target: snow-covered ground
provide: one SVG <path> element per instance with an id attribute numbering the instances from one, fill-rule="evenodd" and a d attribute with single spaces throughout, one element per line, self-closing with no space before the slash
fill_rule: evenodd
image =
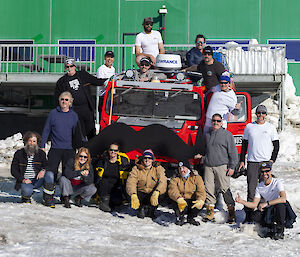
<path id="1" fill-rule="evenodd" d="M 285 230 L 285 239 L 277 241 L 259 237 L 257 229 L 254 225 L 246 225 L 240 224 L 244 217 L 241 204 L 236 205 L 237 224 L 229 225 L 225 223 L 227 213 L 224 203 L 221 203 L 216 213 L 216 224 L 201 222 L 204 210 L 197 219 L 202 223 L 197 227 L 187 224 L 181 227 L 174 225 L 175 218 L 173 211 L 165 207 L 159 207 L 159 216 L 154 222 L 148 218 L 142 220 L 137 218 L 134 211 L 127 206 L 120 209 L 118 213 L 105 213 L 99 210 L 95 205 L 85 206 L 81 208 L 74 206 L 70 209 L 66 209 L 58 203 L 55 209 L 46 208 L 41 203 L 42 193 L 38 192 L 34 195 L 32 204 L 19 204 L 20 196 L 14 189 L 14 179 L 3 176 L 0 172 L 0 256 L 126 256 L 266 256 L 300 256 L 300 223 L 297 219 L 293 229 Z M 285 130 L 280 133 L 280 151 L 279 156 L 274 166 L 274 174 L 283 181 L 287 194 L 288 199 L 297 215 L 300 216 L 300 131 L 299 127 L 300 105 L 300 98 L 290 94 L 287 98 L 286 112 L 287 117 Z M 22 146 L 21 134 L 17 134 L 0 142 L 0 168 L 8 174 L 9 164 L 14 152 Z M 244 199 L 247 190 L 246 178 L 243 176 L 232 180 L 231 188 L 234 196 L 239 192 Z M 276 102 L 268 98 L 264 103 L 276 113 Z M 270 113 L 269 117 L 270 121 L 276 120 L 275 116 Z M 55 196 L 58 202 L 59 191 L 58 189 Z M 293 88 L 290 84 L 287 88 Z M 287 78 L 287 83 L 291 83 Z"/>

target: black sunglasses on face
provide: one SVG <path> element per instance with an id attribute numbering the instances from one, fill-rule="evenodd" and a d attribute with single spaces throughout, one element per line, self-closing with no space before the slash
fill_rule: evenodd
<path id="1" fill-rule="evenodd" d="M 146 22 L 145 25 L 147 26 L 148 25 L 153 26 L 153 23 L 149 22 Z"/>
<path id="2" fill-rule="evenodd" d="M 141 63 L 140 67 L 141 66 L 142 67 L 143 66 L 147 66 L 147 67 L 151 65 L 148 63 Z"/>
<path id="3" fill-rule="evenodd" d="M 68 102 L 70 100 L 67 98 L 61 98 L 60 101 L 64 101 Z"/>
<path id="4" fill-rule="evenodd" d="M 220 82 L 220 85 L 225 85 L 229 84 L 229 82 Z"/>
<path id="5" fill-rule="evenodd" d="M 205 44 L 205 42 L 200 41 L 196 41 L 196 44 Z"/>
<path id="6" fill-rule="evenodd" d="M 255 114 L 266 114 L 266 112 L 258 112 Z"/>
<path id="7" fill-rule="evenodd" d="M 118 152 L 120 150 L 116 149 L 109 149 L 109 151 L 114 152 Z"/>
<path id="8" fill-rule="evenodd" d="M 212 119 L 212 122 L 218 122 L 219 123 L 223 121 L 221 120 L 220 120 Z"/>
<path id="9" fill-rule="evenodd" d="M 82 158 L 87 159 L 89 157 L 87 156 L 79 155 L 79 158 Z"/>
<path id="10" fill-rule="evenodd" d="M 154 160 L 150 157 L 144 157 L 144 159 L 149 160 Z"/>
<path id="11" fill-rule="evenodd" d="M 70 68 L 76 66 L 74 65 L 70 65 L 65 67 L 67 68 L 65 69 Z"/>

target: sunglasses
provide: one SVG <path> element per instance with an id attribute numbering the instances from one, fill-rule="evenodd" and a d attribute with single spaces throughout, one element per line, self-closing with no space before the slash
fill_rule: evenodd
<path id="1" fill-rule="evenodd" d="M 68 102 L 70 100 L 67 98 L 61 98 L 60 101 L 64 101 Z"/>
<path id="2" fill-rule="evenodd" d="M 229 82 L 220 82 L 220 85 L 225 85 L 229 84 Z"/>
<path id="3" fill-rule="evenodd" d="M 88 156 L 80 155 L 79 154 L 79 158 L 89 159 L 88 158 Z"/>
<path id="4" fill-rule="evenodd" d="M 76 66 L 74 65 L 68 65 L 70 66 L 66 66 L 66 69 Z"/>
<path id="5" fill-rule="evenodd" d="M 205 42 L 200 41 L 196 41 L 196 44 L 205 44 Z"/>
<path id="6" fill-rule="evenodd" d="M 266 114 L 266 112 L 258 112 L 255 114 Z"/>
<path id="7" fill-rule="evenodd" d="M 218 122 L 219 123 L 223 121 L 221 120 L 220 120 L 212 119 L 212 122 Z"/>
<path id="8" fill-rule="evenodd" d="M 141 66 L 142 67 L 143 66 L 147 66 L 147 67 L 151 65 L 148 63 L 141 63 L 140 67 Z"/>
<path id="9" fill-rule="evenodd" d="M 153 158 L 149 157 L 144 157 L 143 159 L 149 160 L 153 160 Z"/>
<path id="10" fill-rule="evenodd" d="M 116 149 L 109 149 L 109 151 L 114 152 L 118 152 L 120 150 Z"/>
<path id="11" fill-rule="evenodd" d="M 151 22 L 146 22 L 145 25 L 147 26 L 148 25 L 153 26 L 153 23 Z"/>

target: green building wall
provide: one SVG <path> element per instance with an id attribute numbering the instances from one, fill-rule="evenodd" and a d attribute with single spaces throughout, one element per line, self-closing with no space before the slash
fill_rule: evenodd
<path id="1" fill-rule="evenodd" d="M 165 32 L 165 43 L 172 44 L 193 43 L 195 35 L 201 33 L 210 39 L 248 39 L 255 38 L 261 43 L 267 43 L 267 39 L 300 39 L 300 16 L 298 15 L 300 4 L 300 0 L 291 0 L 284 2 L 280 0 L 194 0 L 139 0 L 88 0 L 84 1 L 80 0 L 0 0 L 1 6 L 1 15 L 0 40 L 33 39 L 35 44 L 44 43 L 57 43 L 61 39 L 94 39 L 99 44 L 111 44 L 122 43 L 122 33 L 136 33 L 142 30 L 142 21 L 144 17 L 149 16 L 159 19 L 158 11 L 164 4 L 167 9 Z M 292 62 L 289 66 L 289 72 L 294 80 L 298 95 L 300 95 L 300 64 Z M 125 38 L 125 43 L 134 43 L 135 36 L 129 36 Z M 159 29 L 159 22 L 154 23 L 154 29 Z"/>

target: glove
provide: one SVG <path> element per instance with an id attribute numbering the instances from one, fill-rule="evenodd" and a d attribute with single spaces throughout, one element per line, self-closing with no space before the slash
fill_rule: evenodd
<path id="1" fill-rule="evenodd" d="M 150 198 L 150 202 L 152 206 L 157 206 L 158 205 L 158 201 L 159 193 L 158 191 L 154 191 L 151 197 Z"/>
<path id="2" fill-rule="evenodd" d="M 138 194 L 132 194 L 131 197 L 131 207 L 136 210 L 140 207 L 140 203 L 138 198 L 137 195 Z"/>
<path id="3" fill-rule="evenodd" d="M 191 207 L 193 208 L 196 208 L 200 210 L 203 206 L 204 205 L 204 201 L 202 200 L 198 200 L 191 202 L 195 204 Z"/>
<path id="4" fill-rule="evenodd" d="M 177 200 L 179 211 L 182 212 L 185 208 L 187 206 L 187 202 L 183 199 L 185 198 L 178 198 Z"/>

